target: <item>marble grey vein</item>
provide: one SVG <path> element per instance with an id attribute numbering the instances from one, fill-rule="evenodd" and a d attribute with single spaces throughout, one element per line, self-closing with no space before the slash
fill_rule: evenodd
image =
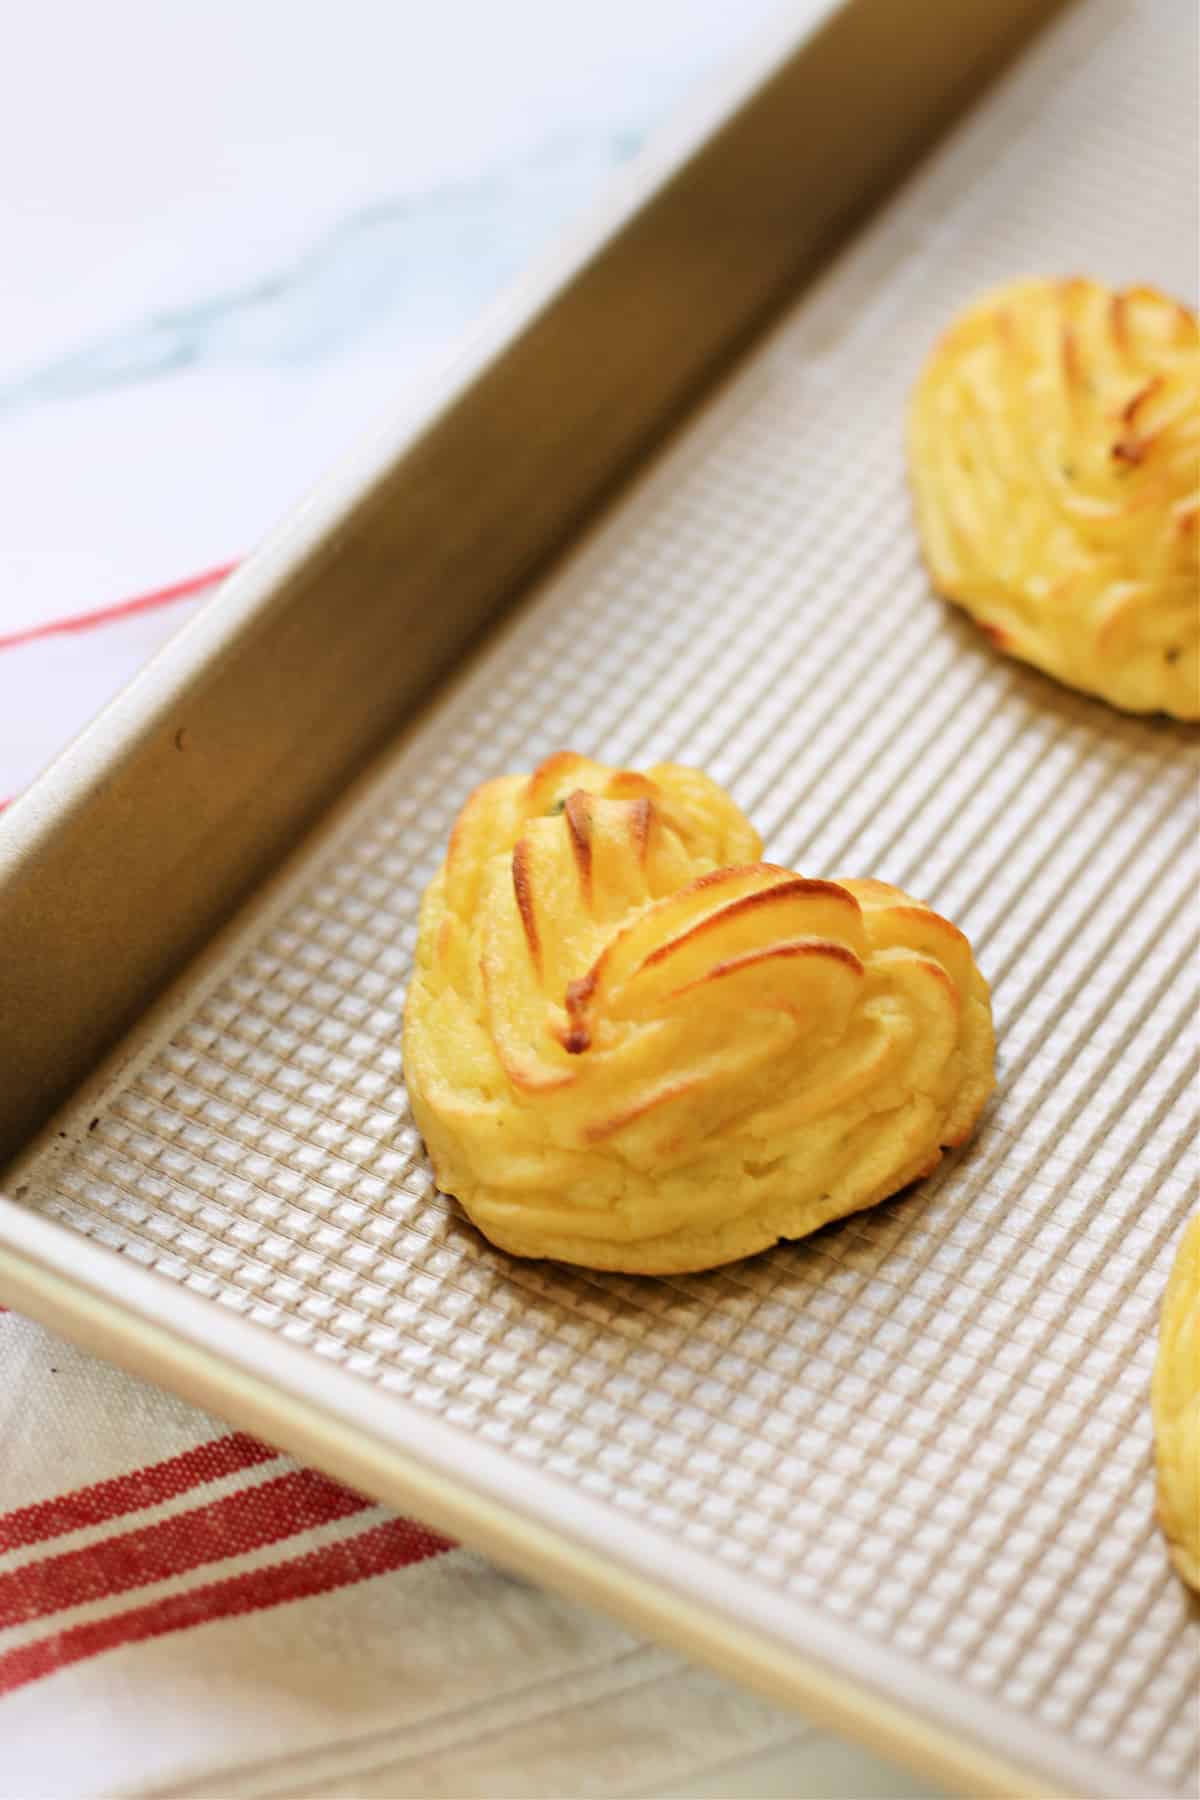
<path id="1" fill-rule="evenodd" d="M 0 385 L 0 414 L 174 375 L 200 365 L 252 363 L 278 366 L 322 360 L 371 335 L 398 331 L 406 341 L 445 340 L 467 323 L 599 186 L 604 176 L 636 151 L 645 132 L 629 127 L 599 136 L 557 136 L 521 162 L 486 177 L 374 203 L 345 217 L 290 264 L 237 288 L 209 295 L 185 307 L 169 309 L 94 340 Z"/>

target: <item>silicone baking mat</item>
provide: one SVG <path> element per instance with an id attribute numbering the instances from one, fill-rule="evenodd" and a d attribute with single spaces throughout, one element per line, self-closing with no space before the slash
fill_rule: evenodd
<path id="1" fill-rule="evenodd" d="M 1164 721 L 1125 718 L 1003 658 L 930 594 L 917 554 L 902 464 L 903 405 L 923 354 L 956 307 L 990 283 L 1037 270 L 1157 283 L 1188 298 L 1195 279 L 1195 11 L 1185 0 L 1095 1 L 1069 11 L 761 344 L 568 561 L 487 645 L 136 1047 L 118 1059 L 103 1103 L 24 1164 L 25 1202 L 279 1331 L 707 1554 L 726 1577 L 806 1600 L 959 1688 L 1006 1704 L 1073 1744 L 1103 1751 L 1130 1794 L 1195 1792 L 1200 1634 L 1155 1530 L 1147 1391 L 1159 1299 L 1195 1175 L 1196 735 Z M 874 874 L 908 887 L 965 926 L 994 988 L 1000 1047 L 999 1089 L 974 1144 L 905 1197 L 758 1259 L 701 1278 L 635 1281 L 507 1260 L 484 1245 L 433 1187 L 403 1097 L 399 1031 L 418 900 L 461 801 L 476 783 L 566 745 L 636 767 L 663 756 L 698 763 L 727 784 L 764 833 L 769 857 L 813 875 Z"/>

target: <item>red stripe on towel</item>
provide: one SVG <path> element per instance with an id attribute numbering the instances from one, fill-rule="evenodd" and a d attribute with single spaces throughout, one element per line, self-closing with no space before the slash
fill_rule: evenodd
<path id="1" fill-rule="evenodd" d="M 218 1620 L 230 1618 L 311 1597 L 416 1563 L 454 1548 L 453 1543 L 411 1521 L 389 1520 L 352 1537 L 320 1548 L 290 1560 L 158 1600 L 111 1617 L 76 1626 L 0 1655 L 0 1695 L 102 1652 Z"/>
<path id="2" fill-rule="evenodd" d="M 238 566 L 236 560 L 217 566 L 167 586 L 84 613 L 62 617 L 0 636 L 0 651 L 17 647 L 49 636 L 85 632 L 118 620 L 151 611 L 180 599 L 192 596 L 223 580 Z"/>
<path id="3" fill-rule="evenodd" d="M 235 1433 L 203 1443 L 172 1458 L 20 1508 L 0 1517 L 0 1552 L 29 1546 L 83 1527 L 95 1525 L 179 1496 L 195 1486 L 273 1460 L 279 1453 L 245 1434 Z"/>

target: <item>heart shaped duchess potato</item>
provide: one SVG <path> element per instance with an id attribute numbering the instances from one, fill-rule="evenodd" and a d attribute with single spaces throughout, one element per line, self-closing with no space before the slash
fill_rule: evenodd
<path id="1" fill-rule="evenodd" d="M 988 989 L 959 930 L 899 890 L 873 880 L 815 881 L 760 861 L 761 841 L 730 798 L 703 773 L 667 763 L 634 774 L 562 751 L 532 774 L 490 780 L 469 798 L 453 830 L 446 860 L 425 894 L 404 1025 L 408 1092 L 439 1181 L 491 1241 L 512 1253 L 634 1273 L 690 1272 L 726 1263 L 883 1199 L 929 1171 L 969 1134 L 993 1085 L 993 1040 Z"/>
<path id="2" fill-rule="evenodd" d="M 982 299 L 959 316 L 933 351 L 914 393 L 909 422 L 910 471 L 920 534 L 934 587 L 973 615 L 997 646 L 1073 686 L 1135 713 L 1163 711 L 1185 720 L 1200 719 L 1200 330 L 1193 312 L 1149 287 L 1113 292 L 1089 280 L 1018 281 Z"/>

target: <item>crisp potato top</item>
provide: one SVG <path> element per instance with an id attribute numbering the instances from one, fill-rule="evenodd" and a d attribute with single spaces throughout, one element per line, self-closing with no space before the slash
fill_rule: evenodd
<path id="1" fill-rule="evenodd" d="M 603 1267 L 653 1272 L 713 1266 L 882 1198 L 927 1171 L 968 1133 L 993 1083 L 988 993 L 960 931 L 898 890 L 874 881 L 816 882 L 760 861 L 760 839 L 727 795 L 703 774 L 667 763 L 637 775 L 562 752 L 532 774 L 491 781 L 470 797 L 454 829 L 446 861 L 423 900 L 415 971 L 406 1008 L 405 1061 L 411 1101 L 443 1189 L 456 1195 L 483 1232 L 507 1249 Z"/>
<path id="2" fill-rule="evenodd" d="M 910 414 L 910 469 L 920 533 L 934 586 L 973 614 L 998 646 L 1089 693 L 1133 712 L 1165 711 L 1183 719 L 1200 719 L 1200 580 L 1197 545 L 1200 504 L 1200 332 L 1193 312 L 1147 287 L 1114 293 L 1093 281 L 1020 281 L 984 297 L 959 317 L 937 345 L 916 387 Z"/>
<path id="3" fill-rule="evenodd" d="M 1198 1212 L 1185 1230 L 1168 1283 L 1162 1309 L 1159 1346 L 1152 1384 L 1152 1406 L 1156 1443 L 1160 1517 L 1176 1568 L 1187 1583 L 1200 1592 L 1200 1216 Z"/>

